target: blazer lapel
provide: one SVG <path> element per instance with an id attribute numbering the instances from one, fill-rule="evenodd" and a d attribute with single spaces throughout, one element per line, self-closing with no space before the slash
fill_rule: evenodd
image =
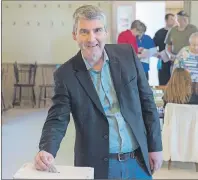
<path id="1" fill-rule="evenodd" d="M 92 101 L 101 112 L 104 116 L 105 114 L 103 108 L 98 95 L 94 85 L 90 76 L 89 72 L 86 67 L 81 55 L 80 51 L 79 51 L 76 58 L 74 62 L 74 68 L 76 72 L 76 76 L 79 81 L 81 85 L 84 89 L 85 91 Z"/>
<path id="2" fill-rule="evenodd" d="M 113 82 L 114 86 L 117 96 L 119 103 L 121 98 L 120 94 L 122 93 L 120 93 L 121 89 L 121 66 L 119 61 L 117 57 L 113 55 L 113 52 L 109 50 L 108 51 L 108 47 L 105 47 L 106 51 L 110 61 L 110 69 L 111 75 Z"/>

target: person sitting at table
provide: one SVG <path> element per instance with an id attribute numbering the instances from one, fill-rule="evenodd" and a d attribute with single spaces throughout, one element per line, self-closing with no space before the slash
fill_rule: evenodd
<path id="1" fill-rule="evenodd" d="M 189 46 L 185 46 L 184 49 L 183 47 L 176 57 L 175 61 L 174 62 L 173 71 L 176 68 L 181 67 L 189 71 L 190 75 L 191 75 L 192 81 L 198 83 L 198 32 L 196 32 L 192 34 L 189 39 Z"/>
<path id="2" fill-rule="evenodd" d="M 198 91 L 196 87 L 194 86 L 197 86 L 197 83 L 193 83 L 189 71 L 183 68 L 176 68 L 173 73 L 169 81 L 168 82 L 167 86 L 165 89 L 163 98 L 164 102 L 164 108 L 167 103 L 186 104 L 198 104 Z"/>

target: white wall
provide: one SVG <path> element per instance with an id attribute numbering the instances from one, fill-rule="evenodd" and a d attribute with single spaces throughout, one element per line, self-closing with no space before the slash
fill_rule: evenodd
<path id="1" fill-rule="evenodd" d="M 165 2 L 161 1 L 155 2 L 157 1 L 148 1 L 150 2 L 142 1 L 137 1 L 136 4 L 136 19 L 139 19 L 145 23 L 147 27 L 147 31 L 146 33 L 152 37 L 153 37 L 155 32 L 160 28 L 164 26 L 164 18 L 166 7 L 166 6 Z"/>
<path id="2" fill-rule="evenodd" d="M 76 8 L 84 4 L 93 4 L 99 6 L 104 10 L 107 15 L 108 20 L 108 24 L 111 28 L 111 18 L 112 14 L 111 7 L 112 9 L 111 2 L 95 1 L 27 1 L 3 1 L 2 4 L 2 62 L 13 62 L 15 61 L 28 63 L 37 61 L 39 63 L 62 63 L 66 61 L 74 55 L 78 51 L 78 47 L 76 43 L 72 38 L 72 16 Z"/>
<path id="3" fill-rule="evenodd" d="M 198 1 L 191 1 L 191 23 L 197 26 L 198 28 Z"/>
<path id="4" fill-rule="evenodd" d="M 164 27 L 164 19 L 166 8 L 166 3 L 162 1 L 161 2 L 149 1 L 151 2 L 139 1 L 141 2 L 136 2 L 136 19 L 138 19 L 145 23 L 147 27 L 146 35 L 147 34 L 151 36 L 152 39 L 156 31 L 163 27 Z M 154 86 L 159 84 L 158 78 L 158 74 L 157 65 L 158 59 L 154 57 L 150 58 L 150 63 L 149 80 L 149 84 Z"/>

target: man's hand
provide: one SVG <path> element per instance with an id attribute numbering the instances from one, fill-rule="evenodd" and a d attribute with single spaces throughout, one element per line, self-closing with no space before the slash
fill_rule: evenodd
<path id="1" fill-rule="evenodd" d="M 139 47 L 138 49 L 138 53 L 143 53 L 141 52 L 145 49 L 143 47 Z"/>
<path id="2" fill-rule="evenodd" d="M 139 55 L 138 53 L 138 57 L 141 59 L 144 58 L 148 58 L 149 56 L 149 51 L 146 49 L 144 49 Z"/>
<path id="3" fill-rule="evenodd" d="M 53 155 L 45 151 L 41 151 L 36 155 L 35 160 L 35 168 L 38 170 L 45 171 L 49 171 L 49 169 L 54 162 L 54 158 Z"/>
<path id="4" fill-rule="evenodd" d="M 154 57 L 156 57 L 160 59 L 161 57 L 160 51 L 159 53 L 158 51 L 155 55 L 154 53 Z"/>
<path id="5" fill-rule="evenodd" d="M 150 152 L 149 155 L 149 159 L 151 170 L 153 173 L 161 168 L 163 160 L 162 154 L 162 150 L 161 152 Z"/>
<path id="6" fill-rule="evenodd" d="M 173 63 L 174 62 L 176 58 L 176 55 L 172 54 L 171 53 L 170 59 Z"/>

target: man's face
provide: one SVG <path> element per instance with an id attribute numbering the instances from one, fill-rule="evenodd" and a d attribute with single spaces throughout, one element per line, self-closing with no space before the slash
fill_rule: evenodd
<path id="1" fill-rule="evenodd" d="M 179 26 L 183 27 L 187 25 L 188 23 L 188 18 L 187 17 L 179 16 L 178 14 L 177 19 L 177 20 L 179 24 Z"/>
<path id="2" fill-rule="evenodd" d="M 168 18 L 168 20 L 166 22 L 168 27 L 173 27 L 175 24 L 175 17 L 170 15 Z"/>
<path id="3" fill-rule="evenodd" d="M 107 32 L 105 28 L 104 23 L 102 20 L 95 19 L 93 20 L 79 19 L 77 26 L 76 31 L 73 35 L 74 40 L 76 40 L 80 48 L 85 59 L 92 65 L 96 64 L 98 61 L 102 56 L 102 55 L 107 38 Z"/>
<path id="4" fill-rule="evenodd" d="M 139 38 L 140 37 L 141 37 L 143 33 L 140 31 L 136 29 L 133 30 L 135 31 L 133 31 L 135 36 Z"/>
<path id="5" fill-rule="evenodd" d="M 194 39 L 193 37 L 190 43 L 190 48 L 193 53 L 198 54 L 198 37 L 194 37 Z"/>
<path id="6" fill-rule="evenodd" d="M 142 37 L 145 33 L 145 32 L 140 33 L 142 32 L 140 32 L 137 36 L 140 40 Z"/>

